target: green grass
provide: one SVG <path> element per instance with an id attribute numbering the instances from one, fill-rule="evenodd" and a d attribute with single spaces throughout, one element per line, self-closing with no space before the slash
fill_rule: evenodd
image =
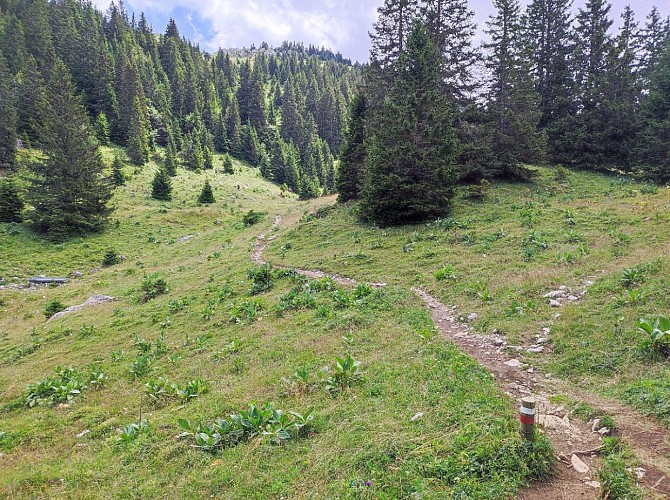
<path id="1" fill-rule="evenodd" d="M 667 250 L 670 245 L 670 189 L 661 188 L 654 190 L 630 180 L 583 172 L 571 172 L 566 180 L 557 181 L 553 169 L 539 168 L 537 177 L 529 184 L 494 183 L 485 199 L 476 202 L 458 193 L 450 217 L 433 223 L 395 228 L 380 228 L 358 222 L 355 204 L 339 205 L 320 218 L 307 218 L 296 228 L 287 231 L 265 251 L 273 263 L 334 271 L 357 279 L 391 283 L 400 287 L 421 286 L 446 304 L 456 304 L 463 315 L 479 313 L 473 327 L 484 333 L 497 329 L 513 344 L 531 344 L 546 326 L 551 329 L 551 355 L 527 355 L 527 360 L 564 379 L 581 383 L 602 394 L 621 399 L 667 422 L 670 368 L 663 353 L 652 352 L 643 345 L 647 335 L 637 329 L 637 318 L 651 318 L 668 311 L 667 291 L 670 287 L 670 261 Z M 577 293 L 587 291 L 582 301 L 559 308 L 551 308 L 543 295 L 563 285 Z M 640 387 L 643 393 L 633 395 Z"/>
<path id="2" fill-rule="evenodd" d="M 127 185 L 115 191 L 113 221 L 104 233 L 55 245 L 23 225 L 0 224 L 0 274 L 8 285 L 21 284 L 34 275 L 68 276 L 75 268 L 84 275 L 61 287 L 0 291 L 0 434 L 0 452 L 4 453 L 0 496 L 117 497 L 343 498 L 455 497 L 508 498 L 532 478 L 548 476 L 553 466 L 551 450 L 543 438 L 530 451 L 519 436 L 512 403 L 496 388 L 493 377 L 452 345 L 436 336 L 427 310 L 399 279 L 383 290 L 344 289 L 326 281 L 306 283 L 289 274 L 273 271 L 269 277 L 249 260 L 258 233 L 269 232 L 274 214 L 281 213 L 287 225 L 328 200 L 301 202 L 260 178 L 255 170 L 237 164 L 235 176 L 181 171 L 174 181 L 174 201 L 163 203 L 150 199 L 149 186 L 156 166 L 151 164 L 133 173 Z M 276 447 L 257 437 L 212 453 L 194 448 L 189 437 L 179 438 L 178 419 L 207 423 L 247 408 L 250 403 L 269 404 L 286 411 L 313 411 L 315 419 L 305 435 Z M 53 376 L 57 366 L 74 368 L 86 376 L 92 371 L 105 373 L 106 383 L 74 394 L 69 406 L 24 406 L 28 385 Z M 361 363 L 362 378 L 339 391 L 326 391 L 318 372 L 348 354 Z M 200 378 L 209 389 L 190 400 L 169 397 L 156 402 L 146 394 L 145 383 L 162 377 L 181 386 Z M 116 300 L 47 322 L 43 312 L 50 301 L 78 305 L 94 294 L 110 295 Z M 312 263 L 301 233 L 276 241 L 275 252 L 283 246 L 286 257 Z M 209 177 L 218 203 L 199 206 L 196 200 L 205 177 Z M 298 369 L 309 374 L 310 386 L 298 390 L 285 383 Z M 117 265 L 101 266 L 110 248 L 126 258 Z M 256 225 L 246 226 L 242 220 L 250 210 L 264 214 Z M 351 262 L 362 265 L 373 250 L 358 248 Z M 348 215 L 339 211 L 306 224 L 315 226 Z"/>

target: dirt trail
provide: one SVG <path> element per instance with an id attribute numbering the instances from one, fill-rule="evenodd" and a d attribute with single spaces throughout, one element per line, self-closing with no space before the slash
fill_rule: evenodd
<path id="1" fill-rule="evenodd" d="M 521 492 L 519 498 L 525 500 L 595 499 L 600 497 L 600 486 L 597 481 L 598 449 L 602 442 L 601 435 L 592 431 L 591 425 L 573 417 L 566 408 L 550 403 L 551 394 L 560 394 L 571 399 L 585 402 L 598 411 L 615 417 L 618 433 L 632 448 L 641 463 L 644 475 L 640 482 L 648 489 L 650 497 L 670 498 L 670 442 L 667 430 L 657 423 L 628 407 L 576 389 L 562 382 L 549 378 L 536 368 L 527 367 L 519 359 L 518 347 L 516 357 L 501 335 L 481 335 L 473 332 L 465 321 L 456 313 L 456 307 L 448 307 L 421 289 L 411 289 L 426 304 L 441 335 L 457 345 L 493 374 L 498 385 L 517 402 L 525 396 L 531 395 L 537 399 L 537 421 L 541 429 L 550 440 L 559 457 L 558 473 L 551 481 L 530 485 Z M 340 285 L 355 286 L 360 283 L 353 279 L 317 270 L 294 269 L 299 273 L 313 279 L 329 277 Z M 263 233 L 257 237 L 251 259 L 258 264 L 264 264 L 263 251 L 278 235 L 267 237 Z M 577 456 L 586 467 L 588 471 L 578 472 L 572 464 L 573 455 Z M 282 223 L 282 216 L 276 215 L 271 229 L 276 230 Z M 386 283 L 366 283 L 374 287 L 384 287 Z"/>

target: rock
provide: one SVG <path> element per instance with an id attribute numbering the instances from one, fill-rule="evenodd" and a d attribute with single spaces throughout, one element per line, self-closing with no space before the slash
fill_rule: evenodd
<path id="1" fill-rule="evenodd" d="M 84 430 L 75 436 L 78 438 L 81 438 L 85 436 L 91 432 L 91 431 L 87 429 L 85 430 Z"/>
<path id="2" fill-rule="evenodd" d="M 646 474 L 646 470 L 643 468 L 639 467 L 634 469 L 636 475 L 638 480 L 642 480 L 645 476 Z"/>
<path id="3" fill-rule="evenodd" d="M 549 335 L 551 333 L 551 329 L 548 327 L 541 328 L 544 335 Z"/>
<path id="4" fill-rule="evenodd" d="M 65 409 L 69 408 L 70 405 L 65 403 L 61 403 L 55 408 L 60 409 Z"/>
<path id="5" fill-rule="evenodd" d="M 424 413 L 420 412 L 419 412 L 412 417 L 411 417 L 410 421 L 413 422 L 414 422 L 420 419 L 424 416 Z"/>
<path id="6" fill-rule="evenodd" d="M 550 379 L 552 378 L 552 374 L 550 373 L 546 373 L 545 376 L 546 379 Z"/>
<path id="7" fill-rule="evenodd" d="M 561 307 L 562 305 L 560 302 L 554 299 L 552 299 L 549 301 L 549 305 L 552 307 Z"/>
<path id="8" fill-rule="evenodd" d="M 532 347 L 528 349 L 527 350 L 528 353 L 541 353 L 544 351 L 544 347 L 538 346 L 540 347 Z"/>
<path id="9" fill-rule="evenodd" d="M 549 343 L 549 339 L 544 337 L 542 337 L 538 339 L 536 343 L 540 345 L 543 345 Z"/>
<path id="10" fill-rule="evenodd" d="M 459 339 L 459 338 L 463 338 L 468 336 L 468 334 L 464 332 L 462 332 L 460 333 L 454 334 L 453 337 Z"/>
<path id="11" fill-rule="evenodd" d="M 599 489 L 601 487 L 601 483 L 597 481 L 585 481 L 584 485 L 585 484 L 595 489 Z"/>
<path id="12" fill-rule="evenodd" d="M 539 414 L 537 421 L 539 425 L 548 429 L 561 429 L 567 427 L 563 419 L 555 415 L 551 415 Z"/>
<path id="13" fill-rule="evenodd" d="M 602 436 L 606 436 L 610 434 L 610 429 L 606 427 L 602 427 L 596 432 Z"/>
<path id="14" fill-rule="evenodd" d="M 544 295 L 543 297 L 546 298 L 554 299 L 563 297 L 566 295 L 565 291 L 561 290 L 555 290 Z"/>
<path id="15" fill-rule="evenodd" d="M 507 361 L 506 360 L 505 364 L 513 368 L 518 368 L 521 366 L 522 362 L 516 359 L 511 359 Z"/>
<path id="16" fill-rule="evenodd" d="M 556 313 L 555 315 L 554 313 L 554 320 L 556 320 L 560 318 L 561 316 L 561 314 L 560 313 Z"/>
<path id="17" fill-rule="evenodd" d="M 494 335 L 498 334 L 499 332 L 500 331 L 496 328 L 492 330 L 491 334 Z"/>
<path id="18" fill-rule="evenodd" d="M 591 428 L 592 432 L 597 432 L 601 427 L 601 419 L 599 418 L 595 418 L 592 423 L 592 427 Z"/>
<path id="19" fill-rule="evenodd" d="M 574 302 L 579 300 L 579 298 L 573 295 L 570 295 L 566 298 L 570 301 Z"/>
<path id="20" fill-rule="evenodd" d="M 82 272 L 78 270 L 74 270 L 70 275 L 70 277 L 74 278 L 78 278 L 83 277 L 83 273 Z"/>
<path id="21" fill-rule="evenodd" d="M 473 321 L 477 319 L 478 318 L 478 314 L 476 313 L 472 313 L 467 317 L 468 321 Z"/>
<path id="22" fill-rule="evenodd" d="M 559 290 L 562 291 L 568 290 L 566 289 L 568 288 L 564 285 L 560 286 L 559 285 Z"/>
<path id="23" fill-rule="evenodd" d="M 588 473 L 590 469 L 588 465 L 583 462 L 577 455 L 573 454 L 571 458 L 571 463 L 575 471 L 579 473 L 584 474 Z"/>
<path id="24" fill-rule="evenodd" d="M 527 372 L 532 374 L 533 372 L 534 374 L 534 369 L 535 368 L 531 367 L 526 370 Z"/>
<path id="25" fill-rule="evenodd" d="M 497 347 L 500 347 L 504 345 L 504 341 L 501 339 L 494 339 L 493 341 L 493 345 Z"/>

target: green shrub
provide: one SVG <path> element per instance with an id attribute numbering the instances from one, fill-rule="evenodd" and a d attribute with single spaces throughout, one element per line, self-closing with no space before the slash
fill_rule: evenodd
<path id="1" fill-rule="evenodd" d="M 141 290 L 144 291 L 141 302 L 146 302 L 168 291 L 168 287 L 167 282 L 161 273 L 157 272 L 145 275 L 141 285 Z"/>
<path id="2" fill-rule="evenodd" d="M 255 295 L 269 290 L 274 286 L 274 282 L 272 272 L 272 268 L 270 264 L 265 264 L 247 271 L 247 277 L 252 281 L 252 285 L 249 291 L 249 295 Z"/>
<path id="3" fill-rule="evenodd" d="M 165 169 L 161 168 L 156 173 L 152 182 L 152 198 L 163 201 L 171 201 L 172 197 L 172 183 L 170 177 Z"/>
<path id="4" fill-rule="evenodd" d="M 442 268 L 438 269 L 434 274 L 436 280 L 441 281 L 452 279 L 456 279 L 455 271 L 452 265 L 446 263 Z"/>
<path id="5" fill-rule="evenodd" d="M 648 338 L 645 341 L 644 346 L 656 351 L 666 354 L 670 353 L 670 320 L 667 316 L 659 315 L 653 321 L 649 321 L 642 319 L 638 319 L 637 325 L 639 330 L 648 334 Z"/>
<path id="6" fill-rule="evenodd" d="M 103 258 L 102 262 L 102 266 L 105 267 L 112 266 L 121 263 L 121 258 L 115 250 L 110 248 L 106 252 Z"/>
<path id="7" fill-rule="evenodd" d="M 253 210 L 249 210 L 243 217 L 243 223 L 247 228 L 261 221 L 266 214 L 266 212 L 258 212 Z"/>
<path id="8" fill-rule="evenodd" d="M 47 319 L 51 318 L 55 314 L 67 308 L 67 306 L 61 302 L 57 300 L 50 300 L 46 305 L 44 314 Z"/>

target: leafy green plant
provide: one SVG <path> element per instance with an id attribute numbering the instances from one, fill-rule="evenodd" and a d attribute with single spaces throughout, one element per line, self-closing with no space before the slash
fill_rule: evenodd
<path id="1" fill-rule="evenodd" d="M 153 363 L 152 357 L 148 355 L 144 354 L 140 354 L 131 365 L 130 370 L 131 373 L 134 377 L 139 378 L 147 374 L 150 370 Z"/>
<path id="2" fill-rule="evenodd" d="M 345 309 L 353 305 L 353 300 L 350 294 L 345 291 L 341 290 L 336 290 L 332 295 L 336 310 L 337 309 Z"/>
<path id="3" fill-rule="evenodd" d="M 210 425 L 192 424 L 187 420 L 181 418 L 177 423 L 183 431 L 182 437 L 192 437 L 196 448 L 211 452 L 259 437 L 266 443 L 272 445 L 279 445 L 288 440 L 304 436 L 312 422 L 314 417 L 311 410 L 304 413 L 290 412 L 286 413 L 280 409 L 275 409 L 269 404 L 258 406 L 252 403 L 247 410 L 242 410 L 227 417 L 220 417 Z"/>
<path id="4" fill-rule="evenodd" d="M 304 367 L 297 370 L 289 377 L 282 377 L 281 382 L 285 392 L 300 395 L 309 392 L 316 387 L 316 383 L 312 383 L 312 379 L 310 371 Z"/>
<path id="5" fill-rule="evenodd" d="M 616 500 L 636 500 L 644 498 L 644 490 L 637 485 L 637 480 L 633 467 L 635 457 L 618 438 L 606 437 L 603 441 L 604 446 L 600 453 L 602 457 L 600 470 L 598 472 L 598 477 L 601 484 L 601 497 Z"/>
<path id="6" fill-rule="evenodd" d="M 128 443 L 134 441 L 140 434 L 145 433 L 149 431 L 148 423 L 144 419 L 138 423 L 133 423 L 123 426 L 116 443 Z"/>
<path id="7" fill-rule="evenodd" d="M 651 321 L 640 319 L 639 318 L 637 323 L 638 329 L 648 334 L 648 337 L 645 341 L 645 345 L 649 347 L 653 350 L 668 353 L 670 352 L 670 320 L 667 316 L 659 315 Z"/>
<path id="8" fill-rule="evenodd" d="M 342 358 L 336 356 L 336 361 L 332 371 L 328 366 L 321 370 L 321 381 L 326 391 L 332 394 L 340 392 L 362 380 L 362 374 L 360 370 L 360 362 L 354 359 L 348 354 Z"/>
<path id="9" fill-rule="evenodd" d="M 249 291 L 249 295 L 256 295 L 269 290 L 273 287 L 274 283 L 272 272 L 272 268 L 270 264 L 265 264 L 247 271 L 247 277 L 252 281 L 252 285 Z"/>
<path id="10" fill-rule="evenodd" d="M 233 303 L 229 309 L 229 313 L 230 321 L 235 323 L 252 322 L 255 320 L 258 314 L 263 308 L 263 304 L 259 297 L 250 300 L 246 300 L 240 303 Z"/>
<path id="11" fill-rule="evenodd" d="M 644 270 L 637 267 L 633 267 L 624 269 L 622 277 L 621 282 L 625 287 L 630 288 L 634 286 L 642 283 L 646 278 Z"/>
<path id="12" fill-rule="evenodd" d="M 141 290 L 143 294 L 141 302 L 146 302 L 168 291 L 168 286 L 167 282 L 162 274 L 158 272 L 154 272 L 144 276 L 141 286 Z"/>
<path id="13" fill-rule="evenodd" d="M 646 294 L 642 291 L 634 289 L 626 289 L 617 299 L 617 303 L 621 305 L 638 305 L 644 302 L 646 298 Z"/>
<path id="14" fill-rule="evenodd" d="M 55 314 L 62 311 L 68 307 L 60 301 L 54 299 L 50 301 L 46 304 L 44 314 L 47 319 L 51 318 Z"/>
<path id="15" fill-rule="evenodd" d="M 455 271 L 453 266 L 449 264 L 445 264 L 444 266 L 437 270 L 434 274 L 436 280 L 441 281 L 455 279 L 456 277 Z"/>
<path id="16" fill-rule="evenodd" d="M 107 378 L 103 372 L 95 370 L 88 375 L 77 370 L 71 367 L 63 368 L 56 366 L 54 370 L 56 373 L 56 377 L 50 377 L 29 385 L 24 392 L 24 404 L 29 407 L 37 406 L 47 404 L 55 405 L 61 403 L 69 404 L 85 389 L 90 385 L 95 387 L 99 387 L 105 383 Z"/>

